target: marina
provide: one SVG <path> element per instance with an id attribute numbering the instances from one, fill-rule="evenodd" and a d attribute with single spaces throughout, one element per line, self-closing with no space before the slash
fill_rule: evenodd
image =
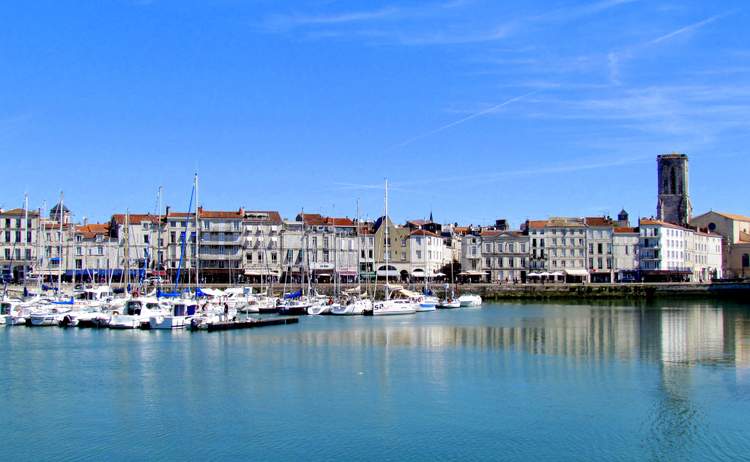
<path id="1" fill-rule="evenodd" d="M 659 302 L 484 303 L 481 309 L 447 309 L 404 316 L 305 316 L 285 326 L 197 335 L 184 330 L 141 330 L 0 328 L 0 349 L 5 352 L 0 383 L 5 397 L 2 414 L 5 425 L 4 457 L 12 461 L 32 457 L 39 460 L 91 459 L 109 453 L 114 460 L 141 458 L 159 459 L 354 460 L 605 460 L 739 460 L 750 452 L 750 439 L 744 425 L 750 408 L 750 316 L 746 305 L 727 301 Z"/>

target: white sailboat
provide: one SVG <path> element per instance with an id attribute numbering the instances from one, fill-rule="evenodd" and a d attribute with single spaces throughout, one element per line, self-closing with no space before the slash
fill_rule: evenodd
<path id="1" fill-rule="evenodd" d="M 391 289 L 389 285 L 389 252 L 388 219 L 388 183 L 386 179 L 385 184 L 385 213 L 383 223 L 385 227 L 384 240 L 384 256 L 386 272 L 386 282 L 384 288 L 384 301 L 373 302 L 373 307 L 371 312 L 366 313 L 374 316 L 414 314 L 417 310 L 418 303 L 410 297 L 403 297 L 391 299 Z"/>

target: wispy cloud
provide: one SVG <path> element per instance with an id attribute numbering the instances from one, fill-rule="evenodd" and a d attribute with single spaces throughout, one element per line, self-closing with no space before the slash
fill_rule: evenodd
<path id="1" fill-rule="evenodd" d="M 712 16 L 686 26 L 681 27 L 653 39 L 619 50 L 609 52 L 607 56 L 607 61 L 610 80 L 612 84 L 619 85 L 622 83 L 621 78 L 621 67 L 626 60 L 633 59 L 639 51 L 652 47 L 660 45 L 679 36 L 693 33 L 706 26 L 732 13 L 730 12 Z"/>
<path id="2" fill-rule="evenodd" d="M 558 9 L 540 14 L 505 18 L 492 24 L 485 17 L 481 20 L 461 21 L 455 14 L 455 10 L 466 7 L 474 2 L 470 0 L 451 0 L 443 2 L 429 2 L 410 7 L 390 6 L 379 9 L 318 14 L 279 14 L 268 17 L 263 23 L 264 29 L 270 32 L 284 32 L 302 28 L 304 37 L 317 39 L 350 36 L 410 46 L 425 46 L 484 43 L 504 40 L 529 26 L 553 22 L 561 23 L 593 15 L 624 4 L 631 3 L 638 0 L 606 0 Z M 399 27 L 375 27 L 384 21 L 399 22 Z M 407 22 L 409 27 L 402 27 Z"/>
<path id="3" fill-rule="evenodd" d="M 596 2 L 583 4 L 561 8 L 530 18 L 531 20 L 540 21 L 547 21 L 560 22 L 569 21 L 597 14 L 613 8 L 638 1 L 639 0 L 603 0 Z"/>
<path id="4" fill-rule="evenodd" d="M 267 18 L 264 25 L 270 30 L 274 31 L 287 30 L 301 27 L 312 26 L 335 25 L 342 25 L 354 23 L 359 23 L 392 17 L 399 13 L 401 9 L 394 7 L 387 7 L 382 9 L 363 11 L 354 11 L 330 14 L 312 15 L 293 14 L 287 15 L 275 15 Z"/>
<path id="5" fill-rule="evenodd" d="M 645 43 L 644 46 L 649 46 L 656 45 L 671 39 L 680 35 L 688 34 L 696 31 L 701 28 L 706 26 L 727 15 L 729 13 L 723 13 L 725 14 L 716 15 L 697 22 L 684 27 L 679 28 Z"/>
<path id="6" fill-rule="evenodd" d="M 392 149 L 404 147 L 414 142 L 439 133 L 474 119 L 496 112 L 504 107 L 540 92 L 542 90 L 534 90 L 522 95 L 516 96 L 497 104 L 441 126 L 427 132 L 411 137 L 393 145 L 387 149 Z"/>

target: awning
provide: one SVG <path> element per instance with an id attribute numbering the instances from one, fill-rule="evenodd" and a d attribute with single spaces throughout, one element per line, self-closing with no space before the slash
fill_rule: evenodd
<path id="1" fill-rule="evenodd" d="M 338 274 L 342 276 L 356 276 L 358 272 L 354 271 L 347 270 L 345 271 L 337 271 Z"/>
<path id="2" fill-rule="evenodd" d="M 277 276 L 279 275 L 275 272 L 271 271 L 253 270 L 245 270 L 243 275 L 250 276 Z"/>
<path id="3" fill-rule="evenodd" d="M 459 273 L 459 276 L 476 276 L 481 277 L 485 276 L 485 273 L 477 271 L 467 271 Z"/>
<path id="4" fill-rule="evenodd" d="M 576 276 L 585 277 L 589 275 L 588 271 L 584 269 L 567 269 L 566 268 L 565 273 L 570 276 Z"/>

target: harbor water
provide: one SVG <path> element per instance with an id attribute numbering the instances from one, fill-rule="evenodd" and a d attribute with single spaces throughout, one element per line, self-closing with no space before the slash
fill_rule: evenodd
<path id="1" fill-rule="evenodd" d="M 449 460 L 692 460 L 696 461 L 750 459 L 750 306 L 730 302 L 664 301 L 652 304 L 606 303 L 592 304 L 486 304 L 480 309 L 459 309 L 390 317 L 304 317 L 295 325 L 213 333 L 10 327 L 0 329 L 0 387 L 3 397 L 0 407 L 3 460 L 366 460 L 420 461 Z"/>

